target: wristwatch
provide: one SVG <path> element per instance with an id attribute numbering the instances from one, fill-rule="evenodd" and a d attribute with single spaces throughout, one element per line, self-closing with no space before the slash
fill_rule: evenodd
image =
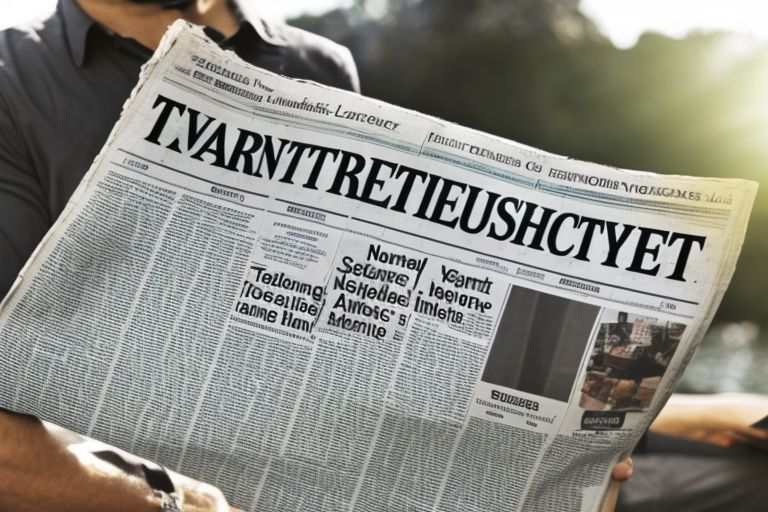
<path id="1" fill-rule="evenodd" d="M 147 483 L 152 488 L 155 495 L 160 498 L 161 502 L 162 512 L 182 512 L 182 497 L 175 489 L 174 485 L 167 472 L 162 466 L 156 465 L 151 465 L 147 463 L 142 463 L 141 466 Z"/>

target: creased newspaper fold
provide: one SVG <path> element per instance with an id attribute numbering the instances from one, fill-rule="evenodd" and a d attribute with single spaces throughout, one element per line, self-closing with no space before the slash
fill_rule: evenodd
<path id="1" fill-rule="evenodd" d="M 248 65 L 212 44 L 201 31 L 179 21 L 171 28 L 148 66 L 108 141 L 62 215 L 24 269 L 0 311 L 0 406 L 40 417 L 156 461 L 221 488 L 232 504 L 253 511 L 598 511 L 613 463 L 634 445 L 670 393 L 706 329 L 732 275 L 756 189 L 755 183 L 630 172 L 560 157 L 350 93 L 278 76 Z"/>

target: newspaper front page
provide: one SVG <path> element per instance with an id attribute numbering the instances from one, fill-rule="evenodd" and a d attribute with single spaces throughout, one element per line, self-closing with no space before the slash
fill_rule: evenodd
<path id="1" fill-rule="evenodd" d="M 179 21 L 171 29 L 148 66 L 107 143 L 60 218 L 23 271 L 0 311 L 0 407 L 32 414 L 145 457 L 221 488 L 231 503 L 250 511 L 598 511 L 614 462 L 630 451 L 670 393 L 707 327 L 733 272 L 756 189 L 755 183 L 631 172 L 564 158 L 343 91 L 277 76 L 246 64 L 208 41 L 201 31 Z"/>

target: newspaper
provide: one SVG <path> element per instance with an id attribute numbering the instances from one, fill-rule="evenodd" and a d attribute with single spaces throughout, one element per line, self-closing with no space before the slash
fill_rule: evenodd
<path id="1" fill-rule="evenodd" d="M 26 265 L 0 311 L 0 407 L 37 416 L 150 459 L 221 488 L 231 504 L 252 511 L 598 511 L 615 461 L 629 453 L 669 395 L 710 321 L 734 270 L 756 189 L 755 183 L 631 172 L 564 158 L 344 91 L 282 77 L 251 66 L 212 44 L 200 30 L 178 21 L 150 61 L 111 136 L 62 215 Z"/>

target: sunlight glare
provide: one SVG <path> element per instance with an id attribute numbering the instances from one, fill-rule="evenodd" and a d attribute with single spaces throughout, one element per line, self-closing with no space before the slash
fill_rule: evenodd
<path id="1" fill-rule="evenodd" d="M 711 31 L 726 30 L 755 36 L 761 39 L 768 39 L 768 3 L 763 0 L 582 0 L 580 5 L 581 11 L 593 19 L 598 26 L 617 47 L 626 48 L 633 46 L 642 33 L 648 31 L 658 32 L 674 38 L 681 38 L 693 31 Z"/>

